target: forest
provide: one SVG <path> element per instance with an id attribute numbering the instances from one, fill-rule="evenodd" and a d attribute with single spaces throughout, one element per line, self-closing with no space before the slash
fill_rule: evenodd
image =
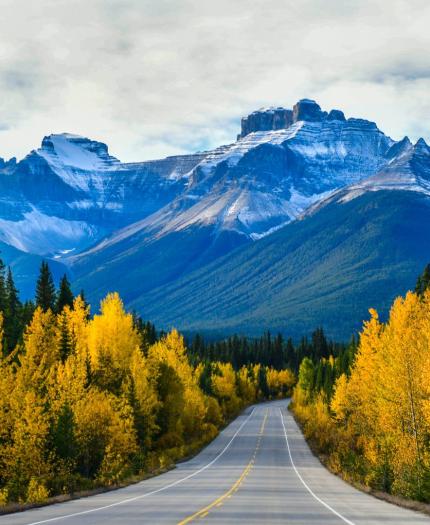
<path id="1" fill-rule="evenodd" d="M 122 481 L 162 471 L 179 459 L 193 454 L 216 436 L 220 429 L 245 407 L 260 400 L 288 396 L 296 380 L 295 374 L 288 368 L 255 362 L 239 365 L 227 359 L 218 360 L 215 355 L 199 356 L 196 349 L 188 348 L 182 335 L 176 331 L 158 334 L 153 325 L 126 311 L 118 294 L 109 294 L 101 303 L 99 313 L 92 315 L 83 293 L 74 298 L 67 276 L 63 277 L 57 290 L 47 263 L 42 263 L 34 301 L 21 302 L 10 270 L 0 263 L 0 337 L 2 345 L 0 356 L 0 506 L 16 503 L 41 503 L 51 496 L 118 484 Z"/>
<path id="2" fill-rule="evenodd" d="M 430 502 L 430 265 L 419 278 L 414 292 L 410 292 L 394 301 L 387 322 L 381 322 L 377 312 L 372 309 L 360 335 L 358 345 L 350 345 L 345 358 L 331 356 L 317 360 L 306 358 L 301 363 L 293 398 L 293 410 L 311 444 L 331 470 L 354 482 L 371 489 L 421 501 Z"/>
<path id="3" fill-rule="evenodd" d="M 83 292 L 74 297 L 67 276 L 62 277 L 57 290 L 47 263 L 41 265 L 34 301 L 21 302 L 12 272 L 0 261 L 0 507 L 15 503 L 41 504 L 52 496 L 119 484 L 169 469 L 177 460 L 192 455 L 216 436 L 244 407 L 263 400 L 293 396 L 292 409 L 310 443 L 330 469 L 350 481 L 380 491 L 428 502 L 430 496 L 430 265 L 419 278 L 414 291 L 396 299 L 385 323 L 372 308 L 361 333 L 346 345 L 327 340 L 322 327 L 297 342 L 267 332 L 257 339 L 235 335 L 219 341 L 207 341 L 200 333 L 186 339 L 177 331 L 158 332 L 153 324 L 126 310 L 118 294 L 110 293 L 93 314 Z"/>

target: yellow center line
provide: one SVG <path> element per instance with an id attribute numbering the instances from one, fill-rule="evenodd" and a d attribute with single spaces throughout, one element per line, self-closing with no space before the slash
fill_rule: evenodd
<path id="1" fill-rule="evenodd" d="M 237 491 L 239 487 L 250 471 L 254 465 L 255 454 L 259 447 L 257 444 L 253 457 L 243 471 L 241 475 L 232 486 L 229 490 L 222 495 L 211 503 L 178 523 L 178 525 L 185 525 L 195 520 L 200 518 L 204 518 L 208 515 L 210 510 L 215 507 L 220 507 L 226 499 L 231 498 L 232 494 Z M 268 411 L 266 408 L 266 412 L 261 427 L 260 432 L 261 436 L 264 431 L 265 426 L 268 415 Z M 261 440 L 261 437 L 258 439 Z"/>

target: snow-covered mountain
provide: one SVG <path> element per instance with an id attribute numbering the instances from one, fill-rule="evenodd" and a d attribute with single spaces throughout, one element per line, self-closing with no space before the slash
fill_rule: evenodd
<path id="1" fill-rule="evenodd" d="M 150 214 L 163 206 L 184 190 L 183 174 L 192 169 L 202 156 L 188 155 L 141 163 L 123 163 L 110 155 L 105 144 L 66 133 L 45 137 L 40 148 L 30 153 L 20 162 L 0 162 L 0 240 L 25 252 L 60 258 L 68 254 L 75 253 L 99 240 L 113 231 Z"/>
<path id="2" fill-rule="evenodd" d="M 351 118 L 347 120 L 341 111 L 335 109 L 326 114 L 315 102 L 305 99 L 296 104 L 292 110 L 263 109 L 242 120 L 242 131 L 236 142 L 203 154 L 199 160 L 180 180 L 186 181 L 182 191 L 166 205 L 142 220 L 114 233 L 92 249 L 91 254 L 135 235 L 149 243 L 166 235 L 196 227 L 210 227 L 212 236 L 226 231 L 253 240 L 261 238 L 300 216 L 309 206 L 325 197 L 332 191 L 349 184 L 360 181 L 378 172 L 387 161 L 385 156 L 395 142 L 382 133 L 373 122 Z M 283 111 L 290 118 L 282 120 L 275 119 Z M 283 122 L 289 127 L 278 129 Z"/>
<path id="3" fill-rule="evenodd" d="M 374 175 L 335 191 L 308 208 L 303 215 L 310 215 L 333 202 L 345 203 L 369 192 L 386 191 L 404 191 L 420 193 L 430 197 L 430 148 L 422 138 L 418 140 L 416 144 L 412 144 L 408 137 L 404 137 L 401 141 L 394 143 L 385 155 L 386 161 L 378 172 Z"/>
<path id="4" fill-rule="evenodd" d="M 151 239 L 194 226 L 211 226 L 216 231 L 227 231 L 255 240 L 275 230 L 298 216 L 309 206 L 335 189 L 363 179 L 377 172 L 386 160 L 384 156 L 393 143 L 372 122 L 356 119 L 346 119 L 341 111 L 323 112 L 315 102 L 305 99 L 296 104 L 292 110 L 280 108 L 259 110 L 243 119 L 241 134 L 235 143 L 206 152 L 139 163 L 123 163 L 109 154 L 107 146 L 103 143 L 67 133 L 47 136 L 43 140 L 40 148 L 32 152 L 21 161 L 0 162 L 0 240 L 25 252 L 65 259 L 101 242 L 100 248 L 137 232 Z"/>
<path id="5" fill-rule="evenodd" d="M 77 288 L 85 288 L 90 298 L 95 301 L 111 289 L 118 289 L 127 303 L 143 309 L 145 296 L 155 301 L 157 293 L 197 272 L 236 250 L 255 245 L 258 251 L 260 239 L 272 238 L 278 230 L 289 232 L 288 226 L 302 222 L 296 220 L 317 215 L 323 208 L 347 203 L 365 194 L 393 189 L 430 195 L 430 173 L 429 148 L 422 139 L 414 145 L 406 138 L 398 142 L 385 135 L 373 122 L 356 118 L 346 118 L 341 110 L 323 111 L 316 102 L 304 98 L 292 108 L 263 108 L 242 119 L 240 132 L 235 142 L 209 151 L 138 163 L 123 163 L 109 154 L 106 144 L 70 134 L 51 135 L 44 138 L 40 148 L 32 152 L 21 161 L 0 161 L 0 242 L 26 253 L 52 258 L 69 266 Z M 162 318 L 155 304 L 153 311 Z"/>

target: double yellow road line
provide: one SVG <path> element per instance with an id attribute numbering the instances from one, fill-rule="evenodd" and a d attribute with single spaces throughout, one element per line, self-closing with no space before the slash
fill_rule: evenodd
<path id="1" fill-rule="evenodd" d="M 239 488 L 239 487 L 253 468 L 257 452 L 260 446 L 262 435 L 263 435 L 266 422 L 268 415 L 268 411 L 267 408 L 259 433 L 257 444 L 252 457 L 240 476 L 228 491 L 208 505 L 185 519 L 178 523 L 178 525 L 185 525 L 197 519 L 204 518 L 208 515 L 211 509 L 222 506 L 225 500 L 229 499 Z"/>

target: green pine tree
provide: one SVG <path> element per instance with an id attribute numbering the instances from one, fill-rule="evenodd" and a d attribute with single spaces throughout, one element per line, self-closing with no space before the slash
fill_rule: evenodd
<path id="1" fill-rule="evenodd" d="M 70 283 L 65 273 L 60 282 L 59 292 L 56 303 L 56 312 L 61 313 L 65 306 L 70 306 L 68 307 L 73 308 L 74 296 L 71 289 Z"/>
<path id="2" fill-rule="evenodd" d="M 22 315 L 22 305 L 19 298 L 19 294 L 14 282 L 12 271 L 11 271 L 10 266 L 7 273 L 6 286 L 6 306 L 4 318 L 4 332 L 5 342 L 4 346 L 5 350 L 8 354 L 14 350 L 20 339 L 23 332 Z"/>
<path id="3" fill-rule="evenodd" d="M 262 397 L 262 398 L 266 399 L 269 397 L 270 393 L 268 384 L 267 379 L 267 371 L 265 366 L 261 366 L 259 369 L 258 376 L 258 385 L 260 393 Z"/>
<path id="4" fill-rule="evenodd" d="M 60 336 L 59 345 L 60 355 L 63 362 L 66 360 L 72 349 L 72 343 L 68 326 L 68 320 L 65 312 L 61 314 L 60 319 L 59 325 L 60 331 Z"/>
<path id="5" fill-rule="evenodd" d="M 55 311 L 56 299 L 56 291 L 52 275 L 47 262 L 43 261 L 40 268 L 40 272 L 36 287 L 36 306 L 41 307 L 43 311 L 47 311 L 49 308 L 51 311 Z"/>
<path id="6" fill-rule="evenodd" d="M 419 295 L 424 295 L 422 294 L 426 291 L 430 284 L 430 264 L 427 264 L 423 271 L 423 273 L 418 277 L 415 289 L 415 293 Z"/>

